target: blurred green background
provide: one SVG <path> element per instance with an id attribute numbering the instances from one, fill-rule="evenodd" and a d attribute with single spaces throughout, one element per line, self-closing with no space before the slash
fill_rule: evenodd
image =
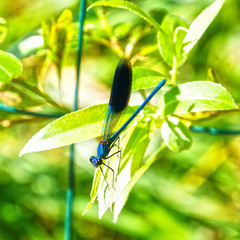
<path id="1" fill-rule="evenodd" d="M 116 224 L 113 224 L 111 213 L 106 214 L 100 221 L 98 217 L 97 202 L 85 216 L 81 215 L 88 202 L 94 170 L 89 161 L 89 157 L 96 152 L 97 140 L 90 140 L 76 145 L 76 179 L 73 222 L 74 239 L 150 239 L 173 240 L 240 240 L 240 194 L 239 190 L 240 170 L 240 136 L 216 136 L 194 133 L 192 149 L 181 153 L 173 153 L 166 149 L 135 186 Z M 5 122 L 1 121 L 0 145 L 0 240 L 62 239 L 65 208 L 65 196 L 68 183 L 68 147 L 18 157 L 19 152 L 28 140 L 51 120 L 43 120 L 9 125 Z M 240 57 L 240 0 L 227 0 L 219 14 L 193 50 L 188 60 L 179 70 L 178 83 L 196 80 L 205 80 L 207 76 L 207 69 L 211 68 L 215 71 L 218 81 L 228 89 L 237 103 L 239 103 L 240 75 L 239 61 Z M 6 19 L 8 27 L 8 34 L 6 39 L 0 46 L 2 50 L 10 51 L 24 62 L 24 73 L 29 82 L 36 83 L 40 57 L 30 56 L 19 51 L 19 44 L 28 36 L 38 33 L 42 21 L 59 16 L 63 10 L 67 8 L 73 11 L 75 30 L 77 25 L 79 2 L 75 0 L 17 0 L 0 0 L 0 17 Z M 113 73 L 119 58 L 112 50 L 96 41 L 86 34 L 84 44 L 80 93 L 80 107 L 107 101 L 109 94 Z M 137 0 L 133 2 L 160 20 L 167 12 L 185 18 L 189 23 L 206 7 L 214 1 L 174 0 Z M 65 60 L 62 81 L 62 95 L 64 104 L 70 108 L 73 102 L 73 93 L 75 77 L 76 37 L 75 33 Z M 122 30 L 130 24 L 129 30 L 139 26 L 146 27 L 146 23 L 128 11 L 116 9 L 106 9 L 107 18 L 116 31 L 120 28 L 120 43 L 127 44 L 128 32 L 124 35 Z M 238 113 L 222 115 L 209 121 L 202 122 L 202 125 L 235 129 L 240 129 Z M 136 65 L 144 65 L 166 74 L 170 70 L 161 60 L 157 49 L 144 62 L 136 62 Z M 46 89 L 49 95 L 58 101 L 56 74 L 51 67 L 46 77 Z M 101 32 L 96 19 L 96 13 L 92 10 L 86 14 L 86 25 L 91 27 L 91 23 L 95 23 L 95 31 Z M 155 34 L 147 34 L 135 48 L 140 49 L 147 43 L 157 42 Z M 151 146 L 153 148 L 159 146 L 160 134 L 156 133 Z M 127 25 L 122 27 L 122 23 Z"/>

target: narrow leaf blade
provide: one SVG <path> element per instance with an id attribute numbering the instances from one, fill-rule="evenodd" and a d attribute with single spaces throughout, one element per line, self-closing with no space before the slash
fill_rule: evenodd
<path id="1" fill-rule="evenodd" d="M 10 82 L 12 79 L 20 77 L 22 73 L 22 64 L 19 59 L 18 59 L 13 55 L 11 54 L 0 50 L 0 82 L 5 82 L 3 83 Z"/>
<path id="2" fill-rule="evenodd" d="M 99 6 L 115 7 L 118 8 L 126 9 L 136 14 L 142 18 L 156 28 L 156 29 L 161 31 L 161 28 L 157 21 L 139 7 L 133 3 L 128 1 L 99 1 L 90 5 L 88 9 L 89 10 L 94 7 Z"/>
<path id="3" fill-rule="evenodd" d="M 165 143 L 168 148 L 172 151 L 179 152 L 183 150 L 186 150 L 190 148 L 192 144 L 192 136 L 188 128 L 177 118 L 173 117 L 169 117 L 166 121 L 163 122 L 161 129 L 162 136 Z"/>
<path id="4" fill-rule="evenodd" d="M 133 67 L 132 86 L 132 90 L 136 90 L 145 88 L 149 88 L 157 86 L 161 80 L 166 77 L 164 75 L 158 72 L 147 68 L 141 67 Z"/>
<path id="5" fill-rule="evenodd" d="M 132 136 L 127 136 L 127 143 L 124 147 L 123 157 L 124 156 L 119 172 L 118 179 L 117 191 L 120 193 L 114 203 L 113 213 L 114 217 L 114 221 L 116 222 L 118 217 L 126 202 L 131 191 L 125 191 L 136 172 L 139 168 L 148 146 L 152 135 L 154 130 L 154 126 L 153 122 L 149 119 L 149 121 L 145 122 L 140 122 L 135 126 L 133 126 L 134 130 L 131 135 Z"/>
<path id="6" fill-rule="evenodd" d="M 197 18 L 193 21 L 190 27 L 184 40 L 184 43 L 188 43 L 184 48 L 185 53 L 188 53 L 195 45 L 204 33 L 208 27 L 212 22 L 216 16 L 219 12 L 222 7 L 222 6 L 225 1 L 226 0 L 217 0 L 199 14 Z"/>
<path id="7" fill-rule="evenodd" d="M 91 198 L 87 206 L 82 214 L 83 215 L 89 211 L 95 201 L 95 198 L 96 200 L 99 185 L 101 176 L 101 171 L 99 167 L 98 169 L 96 169 L 93 181 L 93 183 L 91 191 L 90 198 Z"/>
<path id="8" fill-rule="evenodd" d="M 188 28 L 188 24 L 182 19 L 176 16 L 172 15 L 166 15 L 163 20 L 161 26 L 161 27 L 163 31 L 159 31 L 158 34 L 158 45 L 160 53 L 164 60 L 169 66 L 173 66 L 174 62 L 174 58 L 177 59 L 179 65 L 180 64 L 182 63 L 182 50 L 183 40 L 186 34 L 186 29 Z"/>
<path id="9" fill-rule="evenodd" d="M 6 20 L 4 18 L 0 17 L 0 43 L 2 43 L 5 39 L 7 35 L 8 29 Z"/>

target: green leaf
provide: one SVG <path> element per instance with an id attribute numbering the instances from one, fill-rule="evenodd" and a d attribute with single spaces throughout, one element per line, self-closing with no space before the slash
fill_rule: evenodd
<path id="1" fill-rule="evenodd" d="M 174 33 L 175 51 L 178 64 L 178 68 L 179 67 L 184 63 L 187 58 L 187 57 L 183 50 L 184 43 L 183 42 L 187 32 L 187 28 L 182 26 L 180 26 L 176 28 L 174 32 Z"/>
<path id="2" fill-rule="evenodd" d="M 68 44 L 72 38 L 73 26 L 72 20 L 73 20 L 72 12 L 66 8 L 57 20 L 53 19 L 49 22 L 42 22 L 42 34 L 45 47 L 48 51 L 40 72 L 39 77 L 39 86 L 42 91 L 44 90 L 44 77 L 47 70 L 51 63 L 54 63 L 57 69 L 58 79 L 58 86 L 61 90 L 61 77 L 63 65 L 64 57 L 67 50 Z M 61 100 L 61 93 L 60 98 Z"/>
<path id="3" fill-rule="evenodd" d="M 153 18 L 147 13 L 139 7 L 133 3 L 128 1 L 99 1 L 90 5 L 87 10 L 89 10 L 94 7 L 99 6 L 103 6 L 121 8 L 126 9 L 136 14 L 142 18 L 149 23 L 159 31 L 163 31 L 157 21 Z"/>
<path id="4" fill-rule="evenodd" d="M 7 23 L 5 19 L 0 17 L 0 43 L 2 43 L 5 39 L 7 35 L 8 28 L 7 27 Z"/>
<path id="5" fill-rule="evenodd" d="M 173 64 L 173 59 L 175 55 L 174 50 L 173 42 L 171 38 L 162 32 L 159 31 L 157 35 L 158 41 L 158 45 L 160 53 L 164 61 L 170 66 L 174 65 Z"/>
<path id="6" fill-rule="evenodd" d="M 89 210 L 97 196 L 98 198 L 99 214 L 99 218 L 101 218 L 108 208 L 114 209 L 114 218 L 118 219 L 117 218 L 121 210 L 124 205 L 126 200 L 129 193 L 125 196 L 125 201 L 120 201 L 122 190 L 123 192 L 139 167 L 148 145 L 150 141 L 150 137 L 154 130 L 154 125 L 150 118 L 149 117 L 141 119 L 136 125 L 136 122 L 129 126 L 128 130 L 122 134 L 120 145 L 121 149 L 123 149 L 122 154 L 122 158 L 120 162 L 119 156 L 115 155 L 105 162 L 109 166 L 114 170 L 115 177 L 114 181 L 114 185 L 116 192 L 112 187 L 113 177 L 113 173 L 108 168 L 103 166 L 104 176 L 101 173 L 100 168 L 96 169 L 91 194 L 91 199 L 87 207 L 84 212 L 85 213 Z M 119 149 L 116 147 L 111 151 L 110 155 L 117 151 Z M 109 189 L 105 180 L 106 178 L 109 185 Z"/>
<path id="7" fill-rule="evenodd" d="M 216 75 L 213 69 L 209 68 L 208 67 L 207 74 L 207 80 L 209 81 L 218 83 L 218 80 Z"/>
<path id="8" fill-rule="evenodd" d="M 11 82 L 9 85 L 8 89 L 16 89 L 12 91 L 14 91 L 19 92 L 22 97 L 24 101 L 22 103 L 21 107 L 27 107 L 27 105 L 32 105 L 30 104 L 37 105 L 47 103 L 51 104 L 59 110 L 60 110 L 66 113 L 67 112 L 68 113 L 69 111 L 70 110 L 65 107 L 61 106 L 53 100 L 50 96 L 45 93 L 40 91 L 39 88 L 36 87 L 30 84 L 29 84 L 21 79 L 18 79 L 18 81 Z M 23 104 L 27 103 L 26 104 L 26 105 Z"/>
<path id="9" fill-rule="evenodd" d="M 113 35 L 118 39 L 122 39 L 130 35 L 129 34 L 129 33 L 132 27 L 133 26 L 129 23 L 124 22 L 119 24 L 115 27 L 114 26 Z"/>
<path id="10" fill-rule="evenodd" d="M 125 192 L 125 190 L 128 186 L 129 183 L 136 172 L 139 168 L 146 151 L 151 139 L 153 132 L 155 128 L 153 123 L 150 119 L 146 122 L 139 122 L 136 126 L 130 137 L 127 139 L 127 143 L 124 147 L 123 154 L 124 158 L 120 167 L 120 172 L 118 176 L 118 180 L 119 184 L 117 185 L 117 189 L 120 193 L 118 197 L 114 203 L 113 213 L 114 217 L 114 221 L 116 222 L 119 215 L 125 204 L 130 193 L 130 191 Z"/>
<path id="11" fill-rule="evenodd" d="M 96 169 L 93 181 L 93 183 L 91 191 L 90 198 L 91 198 L 87 206 L 82 214 L 83 215 L 88 212 L 95 201 L 95 200 L 97 196 L 99 183 L 100 183 L 100 179 L 102 174 L 100 168 L 99 168 L 97 169 Z"/>
<path id="12" fill-rule="evenodd" d="M 116 201 L 114 207 L 114 222 L 116 222 L 120 212 L 122 209 L 127 200 L 128 197 L 132 189 L 137 182 L 140 178 L 146 171 L 151 165 L 153 162 L 157 160 L 159 155 L 162 151 L 164 147 L 162 144 L 161 146 L 157 152 L 149 157 L 141 166 L 135 173 L 126 187 L 125 187 Z"/>
<path id="13" fill-rule="evenodd" d="M 24 147 L 20 153 L 20 156 L 26 153 L 46 150 L 50 149 L 64 146 L 92 138 L 100 136 L 104 118 L 108 104 L 102 104 L 89 107 L 66 115 L 56 120 L 49 124 L 32 137 L 29 141 Z M 127 111 L 122 121 L 128 119 L 135 109 L 128 107 Z"/>
<path id="14" fill-rule="evenodd" d="M 6 104 L 8 106 L 14 106 L 18 108 L 22 109 L 34 106 L 41 105 L 45 102 L 42 100 L 31 97 L 27 94 L 28 92 L 26 88 L 25 88 L 21 90 L 17 89 L 16 87 L 21 80 L 17 81 L 12 84 L 4 84 L 1 86 L 0 87 L 0 93 L 1 91 L 0 98 L 0 102 L 2 102 Z M 12 93 L 10 94 L 4 94 L 6 93 Z M 15 95 L 17 97 L 12 97 Z"/>
<path id="15" fill-rule="evenodd" d="M 133 67 L 132 86 L 132 90 L 136 90 L 146 88 L 155 87 L 162 79 L 163 81 L 164 75 L 156 71 L 149 69 L 141 67 Z"/>
<path id="16" fill-rule="evenodd" d="M 0 82 L 6 83 L 21 76 L 22 72 L 22 64 L 19 59 L 18 59 L 13 55 L 11 54 L 0 50 Z"/>
<path id="17" fill-rule="evenodd" d="M 161 129 L 162 136 L 165 143 L 168 148 L 172 151 L 179 152 L 190 148 L 192 144 L 192 136 L 189 130 L 178 118 L 172 117 L 168 117 L 168 119 L 167 120 L 163 122 Z"/>
<path id="18" fill-rule="evenodd" d="M 182 54 L 182 50 L 183 40 L 186 34 L 187 29 L 188 25 L 184 20 L 176 16 L 171 15 L 167 15 L 162 22 L 161 26 L 163 31 L 159 31 L 158 34 L 158 45 L 161 55 L 166 63 L 170 66 L 173 66 L 174 62 L 174 57 L 178 59 L 178 63 L 180 64 L 181 62 Z"/>
<path id="19" fill-rule="evenodd" d="M 225 0 L 217 0 L 199 14 L 197 18 L 194 20 L 190 26 L 190 27 L 184 40 L 184 43 L 189 43 L 184 46 L 184 52 L 187 53 L 192 49 L 204 33 L 208 27 L 212 22 L 221 9 L 223 4 Z"/>
<path id="20" fill-rule="evenodd" d="M 181 84 L 171 89 L 162 96 L 160 107 L 161 105 L 163 115 L 176 114 L 186 113 L 190 112 L 213 111 L 225 110 L 238 109 L 238 107 L 231 96 L 227 89 L 220 84 L 204 81 L 197 81 L 193 82 Z"/>
<path id="21" fill-rule="evenodd" d="M 113 208 L 114 219 L 116 219 L 121 211 L 127 199 L 129 193 L 125 196 L 125 200 L 122 202 L 121 194 L 127 186 L 131 180 L 141 163 L 143 157 L 149 144 L 152 134 L 154 130 L 154 126 L 153 121 L 148 117 L 144 118 L 139 121 L 135 121 L 121 137 L 121 144 L 120 146 L 123 151 L 122 154 L 122 158 L 119 166 L 119 158 L 115 155 L 107 164 L 112 168 L 113 168 L 116 175 L 115 182 L 115 192 L 112 188 L 108 189 L 103 177 L 101 176 L 103 185 L 102 183 L 99 187 L 98 193 L 99 211 L 99 217 L 101 218 L 108 208 Z M 105 168 L 107 170 L 107 180 L 110 185 L 112 182 L 112 172 Z M 117 148 L 113 149 L 112 153 L 117 151 Z"/>

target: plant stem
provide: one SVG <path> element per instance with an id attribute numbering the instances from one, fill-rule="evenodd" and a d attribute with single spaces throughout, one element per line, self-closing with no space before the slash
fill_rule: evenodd
<path id="1" fill-rule="evenodd" d="M 74 195 L 74 145 L 71 145 L 70 149 L 69 164 L 69 187 L 67 191 L 66 198 L 65 218 L 64 229 L 64 240 L 71 240 L 72 212 L 73 201 Z M 86 9 L 86 0 L 81 0 L 80 2 L 79 17 L 79 30 L 78 47 L 77 62 L 76 66 L 77 70 L 77 77 L 76 81 L 75 90 L 74 102 L 73 111 L 76 111 L 78 108 L 78 97 L 79 85 L 80 73 L 81 57 L 82 47 L 83 31 L 83 27 Z"/>
<path id="2" fill-rule="evenodd" d="M 176 56 L 174 56 L 173 59 L 173 65 L 172 69 L 170 73 L 171 73 L 171 80 L 172 84 L 175 84 L 176 82 L 177 72 L 178 66 L 178 62 Z"/>
<path id="3" fill-rule="evenodd" d="M 31 97 L 32 94 L 37 96 L 46 101 L 53 106 L 65 112 L 70 112 L 68 111 L 70 110 L 63 106 L 61 106 L 57 103 L 50 97 L 46 94 L 42 92 L 36 87 L 29 84 L 23 80 L 21 79 L 22 80 L 15 81 L 11 84 L 10 85 L 14 88 L 22 92 Z"/>
<path id="4" fill-rule="evenodd" d="M 110 40 L 110 46 L 112 49 L 118 56 L 123 57 L 125 54 L 120 45 L 120 44 L 115 36 L 114 36 L 112 28 L 110 24 L 109 24 L 107 19 L 104 13 L 102 8 L 98 8 L 97 13 L 100 20 L 104 26 L 106 33 L 108 36 Z"/>

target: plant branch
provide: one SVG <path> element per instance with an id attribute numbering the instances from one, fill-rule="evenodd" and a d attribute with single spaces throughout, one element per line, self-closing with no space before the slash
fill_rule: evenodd
<path id="1" fill-rule="evenodd" d="M 40 91 L 38 88 L 27 83 L 23 80 L 18 79 L 18 80 L 13 82 L 13 84 L 11 84 L 12 87 L 19 90 L 20 91 L 26 94 L 27 94 L 27 91 L 31 92 L 32 94 L 36 95 L 41 98 L 43 99 L 53 106 L 65 112 L 69 112 L 69 109 L 65 107 L 60 105 L 57 103 L 50 97 L 46 94 Z"/>

